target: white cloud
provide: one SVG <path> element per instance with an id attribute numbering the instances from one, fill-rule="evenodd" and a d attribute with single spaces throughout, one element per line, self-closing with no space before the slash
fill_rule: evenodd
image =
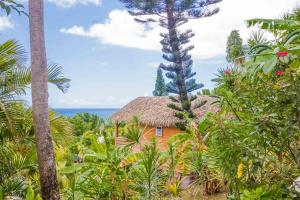
<path id="1" fill-rule="evenodd" d="M 75 25 L 72 27 L 67 29 L 62 27 L 61 32 L 76 35 L 94 38 L 105 44 L 109 44 L 150 50 L 157 50 L 161 48 L 159 43 L 160 37 L 159 35 L 160 31 L 160 27 L 153 25 L 149 27 L 136 23 L 130 15 L 124 10 L 115 10 L 111 11 L 107 20 L 102 24 L 93 24 L 87 31 L 81 26 Z"/>
<path id="2" fill-rule="evenodd" d="M 13 24 L 9 18 L 5 16 L 0 16 L 0 31 L 2 31 L 6 29 L 13 28 L 14 25 Z"/>
<path id="3" fill-rule="evenodd" d="M 85 5 L 90 4 L 100 5 L 101 4 L 101 0 L 47 0 L 50 2 L 54 3 L 58 6 L 60 7 L 67 8 L 72 7 L 79 4 Z"/>
<path id="4" fill-rule="evenodd" d="M 226 39 L 232 29 L 236 29 L 240 30 L 240 33 L 245 40 L 248 36 L 250 30 L 246 28 L 245 20 L 253 18 L 270 18 L 279 17 L 282 13 L 292 9 L 296 6 L 298 0 L 224 0 L 220 5 L 221 11 L 216 15 L 208 18 L 193 20 L 186 24 L 184 28 L 192 28 L 196 35 L 192 40 L 192 42 L 196 47 L 191 53 L 197 58 L 209 58 L 224 55 L 226 43 Z M 156 25 L 152 25 L 149 27 L 134 22 L 133 17 L 128 14 L 125 10 L 112 10 L 104 23 L 98 23 L 94 24 L 88 28 L 85 28 L 79 25 L 75 25 L 70 28 L 62 28 L 60 31 L 64 33 L 82 36 L 86 37 L 95 38 L 103 44 L 109 44 L 133 48 L 148 50 L 160 51 L 161 49 L 159 32 L 162 32 L 162 28 Z"/>

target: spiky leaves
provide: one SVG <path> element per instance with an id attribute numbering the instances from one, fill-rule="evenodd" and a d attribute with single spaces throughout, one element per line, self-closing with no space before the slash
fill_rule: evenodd
<path id="1" fill-rule="evenodd" d="M 131 147 L 135 145 L 140 145 L 140 139 L 144 130 L 140 128 L 140 123 L 138 117 L 135 116 L 130 123 L 126 125 L 125 130 L 124 137 L 125 137 L 128 144 L 126 145 L 130 147 Z"/>
<path id="2" fill-rule="evenodd" d="M 266 33 L 260 30 L 256 30 L 258 31 L 252 31 L 250 37 L 247 41 L 248 48 L 251 49 L 255 46 L 258 45 L 268 45 L 269 43 L 269 42 L 266 37 L 265 34 Z"/>
<path id="3" fill-rule="evenodd" d="M 13 144 L 8 142 L 0 145 L 0 192 L 4 198 L 12 195 L 24 196 L 24 190 L 26 187 L 26 175 L 28 175 L 28 171 L 33 171 L 37 168 L 33 162 L 32 155 L 28 154 L 23 155 L 21 152 L 16 152 L 13 148 Z"/>
<path id="4" fill-rule="evenodd" d="M 157 76 L 155 86 L 155 90 L 153 92 L 153 96 L 167 96 L 168 94 L 167 89 L 166 91 L 166 86 L 165 81 L 163 75 L 162 69 L 160 68 L 158 68 L 157 71 Z"/>
<path id="5" fill-rule="evenodd" d="M 142 149 L 141 156 L 138 163 L 134 167 L 130 175 L 135 180 L 133 186 L 134 190 L 138 191 L 140 195 L 140 199 L 145 199 L 149 200 L 158 199 L 161 192 L 163 190 L 164 180 L 165 179 L 163 171 L 161 168 L 162 163 L 161 160 L 161 154 L 158 150 L 155 141 L 153 141 Z"/>

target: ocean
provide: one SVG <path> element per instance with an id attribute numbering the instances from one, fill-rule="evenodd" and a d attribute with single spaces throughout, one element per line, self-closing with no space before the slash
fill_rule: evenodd
<path id="1" fill-rule="evenodd" d="M 64 116 L 72 117 L 78 113 L 84 113 L 86 112 L 91 114 L 95 114 L 104 119 L 106 119 L 119 110 L 120 109 L 108 108 L 58 108 L 53 110 Z"/>

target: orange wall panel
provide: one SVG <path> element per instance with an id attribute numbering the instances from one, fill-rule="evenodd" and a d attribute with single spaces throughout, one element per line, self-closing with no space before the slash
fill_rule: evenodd
<path id="1" fill-rule="evenodd" d="M 162 136 L 156 136 L 156 127 L 141 127 L 143 130 L 143 134 L 140 141 L 142 145 L 143 146 L 148 143 L 150 142 L 155 138 L 159 150 L 163 151 L 167 150 L 168 146 L 167 145 L 167 141 L 174 135 L 180 133 L 184 133 L 180 129 L 172 127 L 163 127 L 162 134 Z"/>

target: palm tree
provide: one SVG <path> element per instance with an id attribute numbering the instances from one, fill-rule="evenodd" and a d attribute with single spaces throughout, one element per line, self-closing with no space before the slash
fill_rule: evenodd
<path id="1" fill-rule="evenodd" d="M 48 109 L 48 101 L 47 68 L 45 44 L 44 31 L 43 0 L 29 0 L 29 13 L 30 35 L 31 57 L 32 88 L 32 103 L 34 127 L 38 158 L 42 198 L 46 200 L 53 200 L 60 199 L 59 192 L 59 186 L 57 181 L 55 160 L 52 139 L 50 132 L 50 127 Z"/>
<path id="2" fill-rule="evenodd" d="M 4 197 L 8 195 L 17 195 L 24 198 L 27 183 L 28 171 L 36 173 L 36 160 L 34 155 L 36 151 L 33 145 L 33 137 L 32 113 L 31 109 L 27 109 L 23 102 L 20 99 L 21 95 L 26 94 L 26 90 L 31 82 L 31 73 L 30 68 L 25 68 L 26 55 L 23 47 L 12 40 L 8 40 L 0 45 L 0 143 L 2 148 L 0 148 L 0 157 L 1 162 L 0 167 L 0 192 Z M 53 64 L 48 66 L 48 82 L 49 82 L 55 85 L 64 92 L 68 89 L 70 80 L 62 76 L 61 67 L 57 65 Z M 68 124 L 52 112 L 50 112 L 51 125 L 52 133 L 57 144 L 63 144 L 60 138 L 62 134 L 68 136 L 70 131 L 66 130 L 69 128 Z M 10 141 L 19 141 L 14 144 Z M 26 165 L 29 161 L 32 165 Z"/>
<path id="3" fill-rule="evenodd" d="M 28 89 L 31 82 L 31 72 L 30 68 L 25 67 L 26 55 L 23 47 L 16 42 L 12 40 L 8 40 L 0 45 L 0 130 L 0 139 L 7 138 L 13 138 L 17 135 L 14 134 L 19 134 L 24 131 L 19 128 L 20 123 L 19 119 L 23 118 L 24 114 L 22 109 L 18 109 L 19 104 L 17 102 L 21 103 L 20 98 L 21 96 L 26 94 L 26 89 Z M 68 89 L 70 80 L 64 77 L 63 78 L 61 67 L 55 64 L 48 65 L 48 82 L 53 84 L 57 86 L 60 90 L 64 92 Z"/>

